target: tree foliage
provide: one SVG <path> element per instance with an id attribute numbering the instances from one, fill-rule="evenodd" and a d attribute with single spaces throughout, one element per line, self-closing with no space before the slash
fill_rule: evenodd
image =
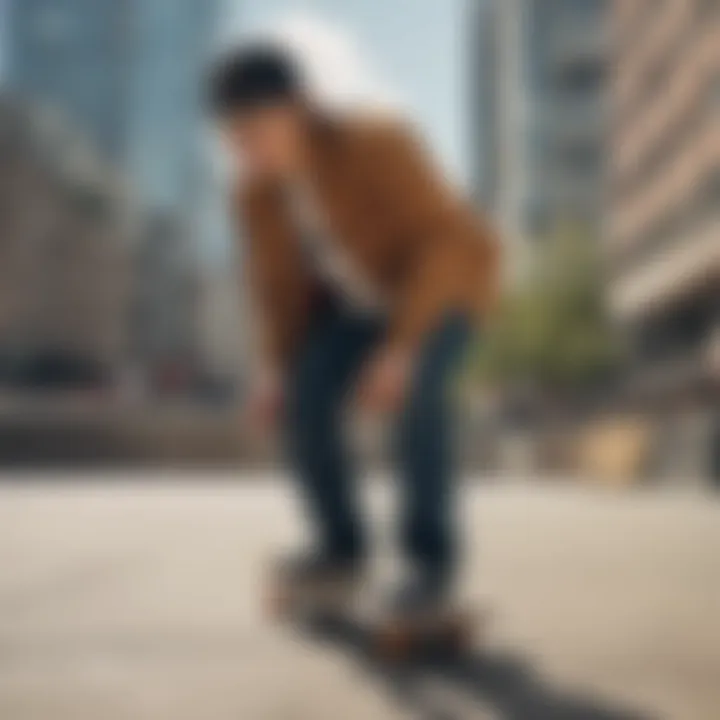
<path id="1" fill-rule="evenodd" d="M 596 245 L 589 234 L 577 225 L 566 223 L 544 241 L 537 244 L 537 252 L 531 273 L 522 285 L 506 295 L 493 325 L 478 344 L 470 365 L 481 380 L 506 386 L 520 383 L 542 390 L 578 389 L 591 384 L 611 368 L 618 354 L 617 346 L 607 319 L 604 304 L 603 280 Z"/>

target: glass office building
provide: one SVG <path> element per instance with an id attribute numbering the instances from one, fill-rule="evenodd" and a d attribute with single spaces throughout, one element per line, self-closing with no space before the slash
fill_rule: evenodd
<path id="1" fill-rule="evenodd" d="M 10 87 L 32 101 L 62 114 L 125 172 L 139 198 L 150 207 L 185 212 L 193 210 L 203 177 L 201 143 L 202 126 L 201 83 L 218 9 L 212 0 L 10 0 L 7 18 L 8 55 L 7 74 Z"/>

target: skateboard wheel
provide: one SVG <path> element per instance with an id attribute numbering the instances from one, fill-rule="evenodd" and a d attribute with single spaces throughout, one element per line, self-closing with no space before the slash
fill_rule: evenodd
<path id="1" fill-rule="evenodd" d="M 388 628 L 380 631 L 376 639 L 376 648 L 378 655 L 386 660 L 395 661 L 400 661 L 407 657 L 411 654 L 413 648 L 412 635 L 400 628 Z"/>

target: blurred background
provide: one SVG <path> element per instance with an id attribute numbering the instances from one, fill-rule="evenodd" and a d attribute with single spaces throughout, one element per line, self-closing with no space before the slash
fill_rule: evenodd
<path id="1" fill-rule="evenodd" d="M 362 102 L 388 103 L 413 118 L 428 134 L 444 167 L 500 228 L 506 256 L 506 296 L 497 323 L 471 353 L 461 379 L 464 457 L 472 468 L 500 474 L 571 477 L 586 482 L 720 485 L 720 2 L 714 0 L 372 0 L 1 0 L 0 16 L 0 466 L 250 465 L 273 455 L 243 435 L 238 418 L 245 386 L 250 337 L 239 271 L 243 259 L 226 215 L 228 172 L 201 103 L 207 65 L 222 48 L 259 28 L 289 37 L 325 77 L 326 93 L 344 95 L 354 83 Z"/>
<path id="2" fill-rule="evenodd" d="M 720 0 L 0 0 L 0 717 L 9 720 L 337 720 L 420 718 L 543 720 L 717 720 L 720 703 L 720 502 L 720 326 Z M 367 656 L 361 633 L 331 636 L 320 644 L 276 626 L 262 607 L 268 560 L 283 547 L 296 547 L 307 528 L 271 445 L 247 433 L 240 420 L 254 342 L 242 277 L 243 253 L 226 211 L 232 172 L 202 106 L 207 65 L 226 47 L 258 32 L 272 35 L 296 49 L 322 101 L 337 108 L 372 105 L 409 116 L 427 135 L 444 170 L 500 229 L 505 259 L 505 294 L 496 321 L 470 351 L 456 385 L 462 406 L 461 449 L 467 471 L 461 506 L 464 535 L 463 592 L 493 620 L 480 633 L 480 645 L 458 664 L 396 674 Z M 395 516 L 390 483 L 367 482 L 378 574 L 394 567 Z M 383 426 L 358 426 L 363 451 L 383 461 Z"/>

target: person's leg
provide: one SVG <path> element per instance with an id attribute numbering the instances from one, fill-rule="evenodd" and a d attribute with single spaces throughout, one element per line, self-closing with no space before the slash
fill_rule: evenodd
<path id="1" fill-rule="evenodd" d="M 333 311 L 317 322 L 309 334 L 291 369 L 288 386 L 286 414 L 286 437 L 290 462 L 298 478 L 311 519 L 318 534 L 318 552 L 341 563 L 361 561 L 364 550 L 364 540 L 357 512 L 352 468 L 345 448 L 342 418 L 343 401 L 347 396 L 360 365 L 379 336 L 378 324 L 368 319 L 349 317 Z"/>
<path id="2" fill-rule="evenodd" d="M 433 592 L 443 594 L 449 590 L 454 577 L 457 550 L 455 533 L 457 522 L 454 516 L 453 417 L 452 399 L 449 392 L 449 383 L 471 335 L 470 325 L 466 318 L 458 315 L 447 318 L 438 329 L 429 336 L 421 352 L 398 428 L 399 461 L 403 478 L 405 499 L 402 529 L 404 548 L 423 584 L 431 586 Z"/>

